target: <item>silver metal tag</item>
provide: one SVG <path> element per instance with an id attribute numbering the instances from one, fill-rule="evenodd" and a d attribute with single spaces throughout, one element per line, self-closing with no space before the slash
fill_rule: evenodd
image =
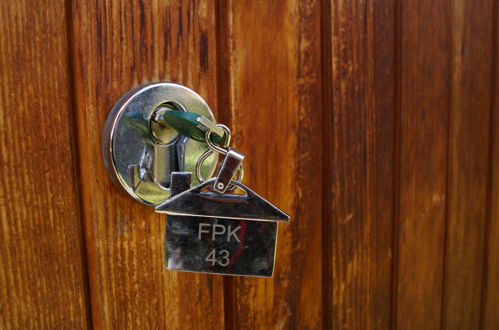
<path id="1" fill-rule="evenodd" d="M 173 173 L 171 181 L 173 198 L 156 207 L 157 212 L 167 213 L 165 264 L 166 269 L 232 275 L 258 276 L 271 277 L 273 272 L 275 251 L 277 235 L 277 226 L 279 221 L 288 221 L 289 217 L 283 212 L 252 191 L 241 183 L 234 182 L 244 193 L 244 195 L 222 194 L 204 190 L 214 184 L 215 179 L 211 179 L 196 187 L 188 189 L 190 182 L 190 173 Z"/>

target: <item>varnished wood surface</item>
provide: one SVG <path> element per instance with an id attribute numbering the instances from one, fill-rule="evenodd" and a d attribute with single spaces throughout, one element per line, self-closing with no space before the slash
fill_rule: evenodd
<path id="1" fill-rule="evenodd" d="M 492 81 L 491 70 L 492 66 L 493 8 L 493 1 L 456 1 L 452 9 L 451 30 L 452 59 L 451 97 L 451 108 L 449 116 L 448 183 L 448 197 L 446 234 L 444 288 L 443 305 L 443 329 L 476 329 L 480 328 L 481 308 L 467 308 L 467 306 L 481 306 L 484 264 L 485 242 L 484 236 L 488 214 L 488 192 L 490 145 L 491 121 Z M 477 24 L 484 17 L 484 13 L 489 13 L 489 19 Z"/>
<path id="2" fill-rule="evenodd" d="M 41 329 L 84 328 L 89 324 L 86 281 L 86 268 L 82 238 L 77 185 L 75 173 L 76 161 L 73 116 L 72 84 L 69 72 L 69 58 L 65 1 L 50 0 L 33 3 L 29 1 L 0 1 L 0 282 L 0 329 Z"/>
<path id="3" fill-rule="evenodd" d="M 45 1 L 33 3 L 12 0 L 0 2 L 0 170 L 0 328 L 205 329 L 499 329 L 499 111 L 497 95 L 498 0 L 413 0 L 159 1 Z M 280 225 L 274 278 L 270 279 L 226 277 L 166 271 L 162 266 L 165 217 L 134 201 L 111 183 L 100 157 L 101 132 L 110 107 L 125 91 L 141 83 L 171 80 L 193 88 L 211 105 L 219 121 L 233 128 L 233 146 L 245 153 L 246 184 L 290 214 L 291 222 Z"/>
<path id="4" fill-rule="evenodd" d="M 484 274 L 482 286 L 482 297 L 481 326 L 485 329 L 493 329 L 499 327 L 499 314 L 496 307 L 499 306 L 499 196 L 499 100 L 498 96 L 499 92 L 499 87 L 498 83 L 499 75 L 498 57 L 499 33 L 499 26 L 498 22 L 499 12 L 499 2 L 495 1 L 494 5 L 491 12 L 493 17 L 492 36 L 494 43 L 492 51 L 491 94 L 490 111 L 491 109 L 490 124 L 490 145 L 489 166 L 490 177 L 487 183 L 489 191 L 488 200 L 488 216 L 486 224 Z"/>
<path id="5" fill-rule="evenodd" d="M 321 116 L 317 109 L 321 109 L 320 50 L 320 2 L 312 1 L 246 1 L 231 1 L 220 7 L 221 14 L 226 23 L 221 26 L 229 37 L 222 46 L 227 48 L 228 67 L 226 72 L 219 72 L 228 83 L 226 87 L 229 102 L 220 106 L 231 110 L 229 123 L 235 134 L 234 145 L 246 153 L 245 170 L 248 185 L 291 215 L 292 222 L 280 225 L 277 248 L 276 270 L 272 279 L 236 278 L 226 281 L 233 310 L 226 318 L 233 329 L 261 329 L 270 327 L 281 328 L 318 329 L 322 323 L 322 277 L 321 210 L 322 204 L 321 159 L 322 155 Z"/>
<path id="6" fill-rule="evenodd" d="M 325 94 L 324 103 L 324 176 L 325 205 L 324 220 L 328 222 L 327 228 L 328 270 L 325 274 L 330 292 L 325 301 L 328 315 L 324 326 L 330 328 L 390 328 L 391 316 L 392 251 L 394 168 L 394 121 L 395 117 L 394 84 L 395 45 L 393 31 L 395 6 L 393 1 L 376 1 L 372 7 L 366 2 L 355 1 L 351 2 L 333 1 L 327 10 L 324 60 L 323 65 Z"/>
<path id="7" fill-rule="evenodd" d="M 167 3 L 163 1 L 102 2 L 73 1 L 72 12 L 74 58 L 81 185 L 85 231 L 87 241 L 93 322 L 97 328 L 160 328 L 185 329 L 200 328 L 221 329 L 224 325 L 224 310 L 222 277 L 189 273 L 170 272 L 163 268 L 163 248 L 165 217 L 154 212 L 152 208 L 133 201 L 110 182 L 101 159 L 101 132 L 109 110 L 122 94 L 138 84 L 155 81 L 174 81 L 194 88 L 210 105 L 216 105 L 216 99 L 215 14 L 214 2 L 208 1 L 195 2 L 189 1 Z"/>
<path id="8" fill-rule="evenodd" d="M 452 71 L 451 62 L 452 48 L 450 35 L 451 31 L 451 2 L 443 0 L 428 2 L 415 0 L 401 2 L 399 9 L 400 21 L 398 63 L 399 74 L 398 78 L 399 88 L 397 92 L 398 120 L 398 150 L 397 165 L 399 169 L 396 203 L 397 239 L 396 245 L 397 253 L 395 287 L 396 292 L 395 313 L 395 324 L 402 329 L 439 329 L 442 324 L 442 297 L 443 290 L 445 234 L 448 193 L 448 176 L 449 124 L 451 107 L 450 103 Z"/>

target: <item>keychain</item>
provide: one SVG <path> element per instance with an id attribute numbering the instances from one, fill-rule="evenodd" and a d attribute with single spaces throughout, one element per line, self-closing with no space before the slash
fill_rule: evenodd
<path id="1" fill-rule="evenodd" d="M 273 273 L 276 247 L 278 222 L 289 221 L 289 216 L 240 182 L 244 175 L 243 165 L 244 155 L 230 146 L 231 132 L 227 126 L 216 123 L 210 110 L 200 96 L 184 86 L 171 83 L 157 83 L 138 87 L 124 95 L 115 105 L 108 118 L 103 136 L 103 153 L 106 166 L 113 180 L 135 198 L 143 203 L 155 206 L 155 211 L 167 214 L 164 262 L 167 269 L 171 270 L 233 275 L 270 277 Z M 214 177 L 218 158 L 222 158 Z"/>
<path id="2" fill-rule="evenodd" d="M 196 168 L 196 174 L 201 184 L 186 190 L 190 184 L 190 173 L 172 173 L 173 197 L 156 207 L 156 212 L 167 213 L 165 264 L 168 269 L 233 275 L 272 276 L 277 235 L 277 222 L 290 220 L 287 215 L 241 183 L 243 172 L 242 162 L 245 156 L 229 147 L 231 132 L 226 126 L 217 124 L 224 132 L 222 146 L 215 144 L 211 137 L 213 132 L 209 127 L 204 134 L 206 143 L 210 148 L 199 158 Z M 200 172 L 203 161 L 214 152 L 221 153 L 224 157 L 216 177 L 205 181 Z M 172 109 L 166 117 L 184 116 L 186 114 Z M 211 127 L 216 124 L 206 123 L 207 118 L 202 118 L 201 121 Z M 240 194 L 233 193 L 237 189 L 241 190 Z M 235 179 L 236 172 L 240 173 Z"/>

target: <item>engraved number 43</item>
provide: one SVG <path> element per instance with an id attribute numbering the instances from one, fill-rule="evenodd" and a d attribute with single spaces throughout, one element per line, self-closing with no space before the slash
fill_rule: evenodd
<path id="1" fill-rule="evenodd" d="M 219 259 L 218 257 L 217 259 L 217 251 L 216 249 L 212 249 L 205 259 L 205 261 L 210 262 L 213 267 L 216 263 L 220 266 L 224 267 L 228 265 L 230 261 L 229 258 L 229 251 L 225 250 L 220 250 L 218 254 Z"/>

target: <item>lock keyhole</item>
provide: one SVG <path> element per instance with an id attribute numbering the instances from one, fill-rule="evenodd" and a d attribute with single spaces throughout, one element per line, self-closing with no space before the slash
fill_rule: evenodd
<path id="1" fill-rule="evenodd" d="M 175 102 L 168 101 L 162 103 L 155 108 L 152 113 L 149 122 L 149 129 L 151 141 L 153 144 L 154 151 L 153 155 L 154 159 L 154 179 L 156 183 L 165 189 L 169 189 L 171 182 L 171 173 L 174 172 L 182 171 L 184 167 L 184 158 L 182 145 L 186 140 L 173 128 L 163 120 L 163 116 L 166 111 L 175 110 L 185 111 L 181 105 Z"/>
<path id="2" fill-rule="evenodd" d="M 179 133 L 167 123 L 163 120 L 163 116 L 167 110 L 173 110 L 186 111 L 179 104 L 174 102 L 169 101 L 161 104 L 156 107 L 153 111 L 151 117 L 149 121 L 149 130 L 152 141 L 157 144 L 164 145 L 170 145 L 174 143 L 179 138 Z"/>

